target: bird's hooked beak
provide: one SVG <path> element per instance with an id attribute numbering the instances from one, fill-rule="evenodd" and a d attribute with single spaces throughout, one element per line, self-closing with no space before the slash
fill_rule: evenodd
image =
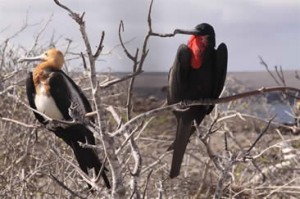
<path id="1" fill-rule="evenodd" d="M 186 30 L 182 29 L 175 29 L 174 32 L 174 34 L 181 34 L 196 35 L 204 35 L 202 31 L 197 29 Z"/>
<path id="2" fill-rule="evenodd" d="M 27 61 L 31 62 L 32 61 L 45 61 L 47 58 L 45 54 L 45 53 L 42 54 L 38 56 L 32 57 L 23 57 L 18 60 L 19 63 Z"/>

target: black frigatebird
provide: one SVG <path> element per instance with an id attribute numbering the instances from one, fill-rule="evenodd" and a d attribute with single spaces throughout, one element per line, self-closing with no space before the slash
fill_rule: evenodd
<path id="1" fill-rule="evenodd" d="M 80 88 L 75 84 L 73 80 L 64 73 L 61 69 L 64 63 L 64 56 L 61 52 L 53 48 L 47 51 L 40 56 L 28 58 L 23 58 L 19 60 L 20 62 L 25 61 L 35 61 L 40 60 L 42 62 L 34 68 L 33 72 L 30 72 L 26 81 L 26 90 L 29 103 L 32 108 L 40 112 L 53 119 L 62 120 L 72 120 L 70 109 L 72 104 L 73 111 L 84 117 L 86 113 L 91 112 L 92 109 L 87 99 Z M 87 127 L 85 123 L 75 123 L 77 124 L 50 126 L 48 120 L 38 113 L 34 112 L 36 119 L 47 127 L 47 129 L 55 133 L 55 135 L 64 140 L 72 149 L 81 169 L 88 175 L 88 170 L 93 168 L 96 174 L 98 175 L 101 169 L 102 165 L 96 153 L 93 149 L 80 146 L 79 142 L 95 145 L 95 139 L 92 132 Z M 101 174 L 107 188 L 111 187 L 107 176 L 104 170 Z M 93 119 L 89 118 L 87 122 L 93 122 Z"/>
<path id="2" fill-rule="evenodd" d="M 182 44 L 178 48 L 174 63 L 170 70 L 168 79 L 169 83 L 168 96 L 168 104 L 173 104 L 181 101 L 207 99 L 214 99 L 219 97 L 223 89 L 227 71 L 227 47 L 223 42 L 215 50 L 215 33 L 213 27 L 205 22 L 196 26 L 194 30 L 183 30 L 179 29 L 175 30 L 175 34 L 190 34 L 191 36 L 188 42 L 188 45 Z M 177 129 L 175 141 L 169 148 L 169 150 L 173 149 L 172 165 L 171 166 L 170 177 L 173 178 L 179 175 L 184 154 L 192 132 L 195 130 L 192 125 L 195 120 L 198 126 L 206 115 L 210 113 L 213 110 L 214 106 L 202 106 L 193 106 L 185 111 L 174 111 L 177 121 Z"/>

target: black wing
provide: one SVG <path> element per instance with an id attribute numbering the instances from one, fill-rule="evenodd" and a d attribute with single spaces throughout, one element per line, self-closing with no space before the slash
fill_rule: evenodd
<path id="1" fill-rule="evenodd" d="M 168 100 L 168 104 L 173 104 L 181 101 L 187 99 L 188 87 L 187 89 L 189 78 L 188 78 L 190 71 L 190 51 L 187 45 L 183 44 L 179 46 L 173 65 L 170 70 L 168 80 L 169 78 Z M 176 177 L 179 173 L 181 165 L 187 144 L 190 136 L 191 123 L 192 122 L 184 117 L 190 114 L 188 113 L 182 113 L 174 111 L 177 121 L 177 128 L 176 135 L 174 143 L 170 146 L 168 150 L 174 149 L 171 167 L 170 176 L 171 178 Z"/>
<path id="2" fill-rule="evenodd" d="M 88 100 L 81 89 L 80 90 L 80 86 L 79 88 L 74 81 L 62 71 L 60 71 L 71 84 L 72 86 L 76 91 L 79 95 L 82 101 L 87 112 L 92 112 L 92 109 L 90 104 Z"/>
<path id="3" fill-rule="evenodd" d="M 213 74 L 216 76 L 212 79 L 215 79 L 216 84 L 214 86 L 213 98 L 218 98 L 221 93 L 223 89 L 226 78 L 227 72 L 227 65 L 228 57 L 227 46 L 223 43 L 221 43 L 218 47 L 216 51 L 215 62 L 214 70 Z"/>
<path id="4" fill-rule="evenodd" d="M 30 107 L 34 109 L 36 109 L 35 100 L 36 93 L 34 84 L 33 79 L 32 71 L 31 73 L 30 71 L 26 80 L 26 90 L 27 96 L 29 103 Z M 47 121 L 39 114 L 35 112 L 33 112 L 36 118 L 39 122 L 43 124 L 47 124 Z"/>
<path id="5" fill-rule="evenodd" d="M 61 71 L 55 71 L 51 73 L 51 75 L 50 80 L 49 78 L 50 93 L 54 100 L 57 106 L 66 120 L 72 119 L 71 118 L 69 114 L 69 109 L 71 105 L 71 103 L 74 103 L 75 108 L 77 113 L 78 113 L 83 117 L 87 112 L 91 112 L 92 110 L 90 105 L 87 99 L 79 88 L 73 81 L 73 80 L 66 75 Z"/>
<path id="6" fill-rule="evenodd" d="M 54 100 L 56 104 L 56 105 L 62 114 L 65 120 L 70 120 L 71 118 L 68 111 L 69 111 L 69 108 L 71 105 L 72 98 L 70 89 L 63 75 L 59 72 L 51 72 L 49 80 L 50 92 L 50 94 Z"/>
<path id="7" fill-rule="evenodd" d="M 190 66 L 190 51 L 187 45 L 183 44 L 181 45 L 180 45 L 177 51 L 177 54 L 174 61 L 173 65 L 169 71 L 168 82 L 169 83 L 168 94 L 167 101 L 168 99 L 168 104 L 173 104 L 181 101 L 186 98 L 185 93 L 187 86 L 187 82 Z"/>
<path id="8" fill-rule="evenodd" d="M 71 105 L 71 103 L 75 103 L 76 108 L 76 112 L 81 114 L 84 118 L 84 114 L 92 111 L 91 107 L 87 99 L 79 87 L 75 84 L 73 80 L 67 76 L 64 72 L 60 71 L 53 71 L 50 78 L 49 82 L 50 88 L 50 93 L 59 109 L 62 113 L 65 119 L 70 119 L 69 112 L 69 108 Z M 83 143 L 87 142 L 89 144 L 95 145 L 95 139 L 92 132 L 86 128 L 86 126 L 82 124 L 75 124 L 77 125 L 72 125 L 63 129 L 57 127 L 54 132 L 57 136 L 63 139 L 68 145 L 72 147 L 73 151 L 81 169 L 88 175 L 88 168 L 94 168 L 97 176 L 100 171 L 102 164 L 99 159 L 96 152 L 92 149 L 88 148 L 84 148 L 79 145 L 78 142 L 79 141 Z M 101 174 L 107 187 L 107 188 L 111 188 L 110 183 L 106 174 L 103 170 Z"/>

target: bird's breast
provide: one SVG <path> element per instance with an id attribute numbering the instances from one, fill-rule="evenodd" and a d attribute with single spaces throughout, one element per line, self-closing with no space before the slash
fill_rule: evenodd
<path id="1" fill-rule="evenodd" d="M 53 119 L 57 119 L 61 120 L 64 119 L 62 114 L 58 107 L 57 106 L 52 96 L 47 94 L 47 89 L 44 85 L 40 85 L 39 87 L 39 91 L 35 97 L 35 102 L 36 108 L 38 111 L 43 113 Z"/>
<path id="2" fill-rule="evenodd" d="M 213 83 L 217 80 L 213 80 L 213 74 L 212 67 L 206 66 L 206 62 L 200 69 L 191 69 L 188 80 L 188 85 L 187 92 L 189 93 L 188 95 L 190 99 L 195 100 L 203 98 L 210 98 L 211 94 L 211 90 L 213 89 Z"/>

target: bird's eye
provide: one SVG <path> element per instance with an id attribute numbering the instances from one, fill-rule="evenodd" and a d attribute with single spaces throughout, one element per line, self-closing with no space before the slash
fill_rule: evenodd
<path id="1" fill-rule="evenodd" d="M 48 53 L 46 51 L 45 56 L 48 56 Z"/>

